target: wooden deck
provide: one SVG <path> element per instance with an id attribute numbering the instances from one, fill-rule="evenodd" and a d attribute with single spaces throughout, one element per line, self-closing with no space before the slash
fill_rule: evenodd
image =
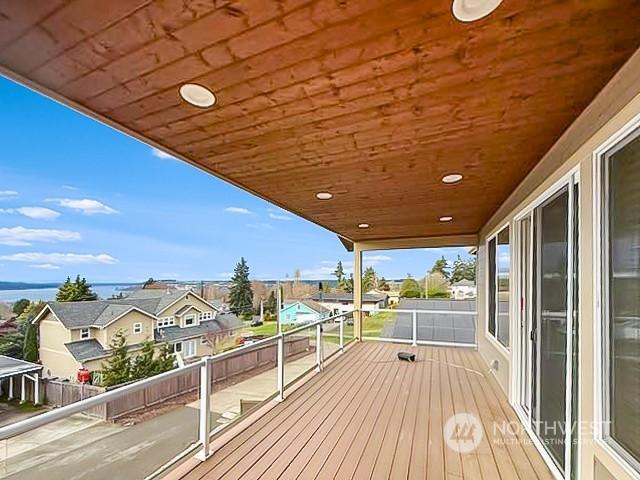
<path id="1" fill-rule="evenodd" d="M 476 351 L 462 348 L 414 347 L 384 343 L 365 342 L 354 346 L 289 395 L 286 400 L 255 419 L 253 423 L 223 440 L 211 458 L 203 463 L 189 462 L 169 476 L 186 480 L 207 479 L 364 479 L 528 479 L 552 479 L 551 473 L 526 434 L 509 437 L 494 429 L 494 422 L 516 422 L 517 417 Z M 462 454 L 448 447 L 443 434 L 444 425 L 451 416 L 458 413 L 470 413 L 482 421 L 484 437 L 476 450 Z M 416 352 L 418 361 L 413 364 L 398 361 L 395 354 L 400 350 Z"/>

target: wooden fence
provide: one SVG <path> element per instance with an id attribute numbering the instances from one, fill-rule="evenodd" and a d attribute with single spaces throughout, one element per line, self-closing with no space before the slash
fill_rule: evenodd
<path id="1" fill-rule="evenodd" d="M 141 409 L 152 406 L 198 389 L 200 381 L 200 372 L 198 368 L 180 375 L 175 376 L 157 384 L 152 385 L 101 405 L 92 409 L 87 414 L 106 420 L 113 420 Z M 247 374 L 257 369 L 276 366 L 277 348 L 275 344 L 263 346 L 247 352 L 240 351 L 235 355 L 213 363 L 212 384 L 224 381 L 243 374 Z M 101 387 L 73 383 L 44 380 L 46 392 L 46 403 L 55 406 L 64 406 L 106 391 Z M 310 345 L 308 336 L 286 338 L 285 345 L 285 357 L 290 357 L 314 349 Z"/>

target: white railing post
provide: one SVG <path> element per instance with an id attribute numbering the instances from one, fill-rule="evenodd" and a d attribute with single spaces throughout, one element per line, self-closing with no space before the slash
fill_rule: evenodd
<path id="1" fill-rule="evenodd" d="M 284 401 L 284 390 L 285 384 L 284 379 L 285 357 L 285 338 L 283 333 L 279 333 L 278 337 L 277 346 L 277 386 L 278 394 L 277 401 Z"/>
<path id="2" fill-rule="evenodd" d="M 344 316 L 341 316 L 339 322 L 340 320 L 339 329 L 339 346 L 341 351 L 344 351 Z"/>
<path id="3" fill-rule="evenodd" d="M 20 403 L 25 403 L 26 401 L 26 380 L 25 375 L 21 375 L 21 388 Z"/>
<path id="4" fill-rule="evenodd" d="M 316 369 L 318 372 L 322 371 L 322 328 L 321 324 L 317 324 L 316 329 L 316 365 L 317 363 Z"/>
<path id="5" fill-rule="evenodd" d="M 211 357 L 205 357 L 202 361 L 202 365 L 200 371 L 200 404 L 199 427 L 199 437 L 202 448 L 196 455 L 196 458 L 202 461 L 206 460 L 211 455 L 210 446 L 211 418 L 210 412 L 211 402 L 211 388 L 212 374 L 211 376 L 212 366 Z"/>
<path id="6" fill-rule="evenodd" d="M 40 382 L 39 374 L 36 372 L 34 375 L 34 405 L 38 405 L 40 402 L 40 387 L 39 380 Z"/>
<path id="7" fill-rule="evenodd" d="M 412 344 L 413 346 L 417 346 L 417 312 L 414 310 L 412 313 Z"/>

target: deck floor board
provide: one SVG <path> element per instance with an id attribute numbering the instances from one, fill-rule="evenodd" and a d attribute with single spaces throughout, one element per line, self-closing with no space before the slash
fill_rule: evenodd
<path id="1" fill-rule="evenodd" d="M 497 383 L 476 351 L 470 349 L 400 345 L 387 343 L 365 342 L 352 347 L 299 387 L 283 402 L 275 406 L 218 449 L 210 459 L 180 473 L 180 480 L 249 479 L 411 478 L 430 479 L 552 479 L 551 474 L 525 432 L 507 439 L 492 426 L 497 422 L 514 422 L 517 417 Z M 443 428 L 451 416 L 459 413 L 469 413 L 477 417 L 482 425 L 484 437 L 477 449 L 467 453 L 461 453 L 448 447 Z M 413 364 L 397 360 L 396 353 L 401 350 L 415 352 L 418 360 Z"/>

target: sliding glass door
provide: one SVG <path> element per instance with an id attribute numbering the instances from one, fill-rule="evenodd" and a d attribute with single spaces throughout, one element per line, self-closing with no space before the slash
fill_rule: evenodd
<path id="1" fill-rule="evenodd" d="M 519 364 L 518 385 L 519 406 L 534 432 L 560 472 L 568 476 L 571 469 L 571 438 L 572 412 L 575 402 L 572 393 L 575 379 L 572 374 L 575 368 L 575 341 L 577 314 L 576 310 L 577 256 L 577 185 L 572 177 L 567 183 L 549 194 L 518 219 L 517 282 L 520 298 L 518 343 L 515 347 Z"/>
<path id="2" fill-rule="evenodd" d="M 532 416 L 534 429 L 560 467 L 564 468 L 566 411 L 568 296 L 568 237 L 569 199 L 568 189 L 564 188 L 539 207 L 534 210 L 534 252 L 535 258 L 533 300 L 534 309 L 532 345 L 535 356 L 533 392 L 532 400 L 533 406 Z"/>

